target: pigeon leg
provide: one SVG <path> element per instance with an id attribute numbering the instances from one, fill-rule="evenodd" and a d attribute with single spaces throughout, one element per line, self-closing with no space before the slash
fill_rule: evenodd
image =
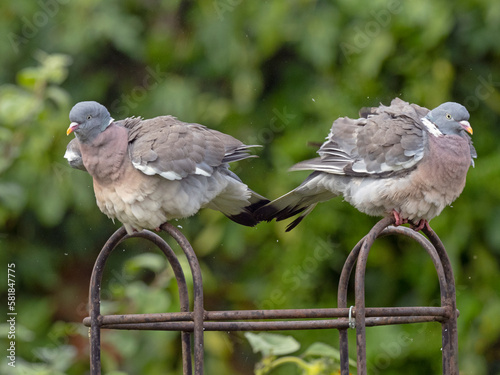
<path id="1" fill-rule="evenodd" d="M 421 219 L 416 225 L 412 223 L 411 227 L 414 231 L 418 232 L 422 230 L 424 227 L 430 230 L 430 227 L 428 221 L 424 219 Z"/>
<path id="2" fill-rule="evenodd" d="M 408 223 L 408 220 L 401 217 L 400 212 L 399 214 L 396 210 L 392 210 L 392 213 L 395 219 L 395 226 L 400 226 L 400 225 Z"/>

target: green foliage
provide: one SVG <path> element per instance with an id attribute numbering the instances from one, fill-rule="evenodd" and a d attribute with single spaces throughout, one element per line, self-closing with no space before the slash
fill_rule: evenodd
<path id="1" fill-rule="evenodd" d="M 59 128 L 58 124 L 64 111 L 70 107 L 70 99 L 66 91 L 58 86 L 66 79 L 70 58 L 64 55 L 48 55 L 38 50 L 34 55 L 39 65 L 23 69 L 17 74 L 17 85 L 1 85 L 0 90 L 0 120 L 2 124 L 0 145 L 2 181 L 0 183 L 0 225 L 4 225 L 27 209 L 32 209 L 43 224 L 53 225 L 59 222 L 68 206 L 64 200 L 68 185 L 63 179 L 63 172 L 66 166 L 54 164 L 54 146 L 60 143 L 62 137 L 53 137 Z M 55 175 L 56 179 L 48 180 L 47 174 Z M 46 199 L 40 199 L 42 193 Z"/>
<path id="2" fill-rule="evenodd" d="M 316 155 L 307 142 L 321 142 L 337 116 L 356 116 L 360 107 L 387 103 L 396 96 L 429 107 L 451 100 L 463 103 L 470 111 L 478 157 L 462 196 L 431 223 L 444 242 L 453 264 L 458 291 L 460 366 L 462 374 L 486 375 L 498 372 L 500 326 L 495 318 L 500 310 L 500 231 L 500 154 L 498 150 L 500 102 L 500 5 L 494 2 L 407 0 L 346 1 L 297 0 L 264 2 L 227 0 L 171 1 L 116 1 L 6 0 L 0 16 L 0 106 L 0 275 L 7 263 L 16 262 L 18 311 L 24 313 L 18 324 L 18 364 L 39 372 L 78 374 L 88 372 L 87 331 L 79 323 L 87 315 L 86 304 L 91 267 L 100 248 L 116 227 L 96 208 L 90 176 L 67 166 L 63 156 L 69 138 L 65 135 L 70 107 L 80 100 L 98 100 L 107 106 L 115 119 L 133 115 L 148 117 L 169 114 L 226 132 L 247 143 L 264 145 L 256 151 L 260 158 L 233 164 L 233 170 L 257 192 L 273 199 L 298 185 L 308 174 L 286 170 L 296 162 Z M 255 228 L 240 227 L 216 212 L 204 210 L 192 218 L 176 222 L 195 248 L 202 265 L 206 310 L 233 309 L 335 307 L 337 282 L 346 254 L 377 220 L 361 214 L 338 198 L 319 205 L 292 233 L 283 232 L 287 223 L 264 223 Z M 133 241 L 122 246 L 110 260 L 103 299 L 105 310 L 111 313 L 178 311 L 178 296 L 172 274 L 148 243 Z M 435 305 L 440 292 L 432 263 L 420 249 L 405 240 L 391 238 L 379 241 L 368 261 L 366 290 L 367 306 Z M 391 374 L 439 373 L 441 364 L 439 325 L 382 326 L 367 330 L 369 372 Z M 109 332 L 104 336 L 103 363 L 107 373 L 153 374 L 180 373 L 178 334 L 166 332 Z M 249 342 L 237 334 L 207 332 L 206 373 L 243 374 L 254 370 Z M 321 341 L 336 346 L 337 339 L 317 330 L 293 333 L 304 348 Z M 40 348 L 51 350 L 51 356 L 42 356 Z M 295 358 L 312 363 L 304 353 Z"/>
<path id="3" fill-rule="evenodd" d="M 254 352 L 258 352 L 262 354 L 262 359 L 255 365 L 255 375 L 277 374 L 280 370 L 287 374 L 316 375 L 331 375 L 340 373 L 340 354 L 338 350 L 322 342 L 315 342 L 299 356 L 289 356 L 300 348 L 300 343 L 296 341 L 293 337 L 277 334 L 262 333 L 254 334 L 249 332 L 244 334 L 248 340 Z M 357 367 L 355 361 L 350 360 L 350 364 L 353 368 Z"/>
<path id="4" fill-rule="evenodd" d="M 26 362 L 22 360 L 16 366 L 16 371 L 19 373 L 29 375 L 65 375 L 68 368 L 75 362 L 76 350 L 73 346 L 61 346 L 56 348 L 48 348 L 46 347 L 37 349 L 34 354 L 39 357 L 45 359 L 43 362 L 39 362 L 35 364 Z M 8 373 L 10 371 L 8 366 L 4 365 L 3 367 L 4 373 Z"/>
<path id="5" fill-rule="evenodd" d="M 264 356 L 274 356 L 287 354 L 292 353 L 296 351 L 300 348 L 300 343 L 296 341 L 293 337 L 267 333 L 255 334 L 249 332 L 244 334 L 251 346 L 254 352 L 260 352 Z"/>

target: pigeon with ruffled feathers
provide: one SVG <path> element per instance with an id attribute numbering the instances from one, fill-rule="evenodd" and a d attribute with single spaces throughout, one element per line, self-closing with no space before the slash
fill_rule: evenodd
<path id="1" fill-rule="evenodd" d="M 468 121 L 469 114 L 465 107 L 457 103 L 447 102 L 430 111 L 423 107 L 395 98 L 390 105 L 361 109 L 359 119 L 344 117 L 337 119 L 333 124 L 329 135 L 318 151 L 319 157 L 296 164 L 290 170 L 314 170 L 307 179 L 297 188 L 257 210 L 256 215 L 259 220 L 282 220 L 300 214 L 288 227 L 287 231 L 293 229 L 319 203 L 340 195 L 361 212 L 374 216 L 385 216 L 394 215 L 396 225 L 410 222 L 416 231 L 421 229 L 459 196 L 464 188 L 468 170 L 477 156 L 469 135 L 473 131 Z"/>
<path id="2" fill-rule="evenodd" d="M 150 119 L 130 118 L 115 122 L 105 107 L 94 101 L 78 102 L 71 110 L 69 116 L 71 123 L 66 134 L 75 133 L 76 138 L 69 143 L 65 156 L 71 166 L 78 169 L 86 170 L 92 177 L 97 204 L 101 211 L 111 218 L 122 222 L 128 233 L 143 229 L 158 229 L 164 222 L 191 216 L 204 207 L 220 211 L 232 220 L 245 226 L 254 226 L 257 222 L 253 211 L 270 201 L 247 187 L 229 168 L 228 163 L 252 157 L 248 146 L 233 137 L 198 124 L 183 122 L 172 116 L 161 116 Z"/>

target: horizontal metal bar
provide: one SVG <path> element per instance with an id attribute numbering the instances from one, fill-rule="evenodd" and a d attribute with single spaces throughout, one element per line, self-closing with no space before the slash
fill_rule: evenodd
<path id="1" fill-rule="evenodd" d="M 349 308 L 326 308 L 324 309 L 293 309 L 271 310 L 245 310 L 223 311 L 205 311 L 204 318 L 207 321 L 240 320 L 259 319 L 310 319 L 333 318 L 347 318 L 349 313 Z M 99 316 L 98 320 L 100 325 L 112 325 L 124 324 L 164 322 L 192 321 L 192 312 L 174 312 L 172 313 L 142 314 L 112 315 L 107 315 Z M 371 308 L 366 308 L 366 317 L 430 316 L 448 317 L 447 309 L 442 307 L 425 307 L 418 306 L 414 307 Z M 90 318 L 86 317 L 83 321 L 84 325 L 90 326 Z M 353 310 L 353 316 L 355 316 L 355 307 Z"/>
<path id="2" fill-rule="evenodd" d="M 319 318 L 347 318 L 349 315 L 349 308 L 325 308 L 323 309 L 292 309 L 270 310 L 245 310 L 223 311 L 206 311 L 206 316 L 205 320 L 227 320 L 231 319 L 235 320 L 250 319 L 296 319 Z M 383 307 L 367 308 L 367 317 L 388 316 L 408 316 L 415 315 L 420 316 L 429 315 L 433 315 L 446 317 L 448 315 L 446 309 L 442 307 L 425 307 L 417 306 L 415 307 L 393 307 L 387 308 Z M 356 310 L 354 306 L 352 313 L 355 317 Z"/>
<path id="3" fill-rule="evenodd" d="M 203 331 L 263 331 L 286 330 L 302 330 L 325 329 L 345 329 L 349 328 L 349 322 L 344 319 L 332 319 L 324 320 L 294 321 L 276 321 L 254 322 L 221 322 L 205 321 L 203 324 Z M 192 332 L 194 325 L 192 321 L 185 321 L 181 322 L 158 322 L 118 324 L 106 324 L 101 326 L 101 329 L 134 330 L 150 330 L 181 331 Z M 380 317 L 366 318 L 366 326 L 371 327 L 375 326 L 416 323 L 433 322 L 441 322 L 445 319 L 439 316 L 401 316 L 399 317 Z"/>

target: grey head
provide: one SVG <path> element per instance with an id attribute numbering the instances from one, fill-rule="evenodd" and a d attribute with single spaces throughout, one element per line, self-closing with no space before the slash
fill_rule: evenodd
<path id="1" fill-rule="evenodd" d="M 76 104 L 70 111 L 69 116 L 71 123 L 67 131 L 68 136 L 72 132 L 74 132 L 79 141 L 84 143 L 88 143 L 92 141 L 111 124 L 113 120 L 105 107 L 97 102 L 93 101 L 84 101 Z"/>
<path id="2" fill-rule="evenodd" d="M 448 135 L 454 134 L 458 135 L 462 132 L 465 131 L 471 134 L 474 132 L 468 121 L 470 116 L 466 108 L 461 104 L 454 102 L 446 102 L 431 110 L 425 117 L 437 126 L 437 127 L 443 134 Z"/>

